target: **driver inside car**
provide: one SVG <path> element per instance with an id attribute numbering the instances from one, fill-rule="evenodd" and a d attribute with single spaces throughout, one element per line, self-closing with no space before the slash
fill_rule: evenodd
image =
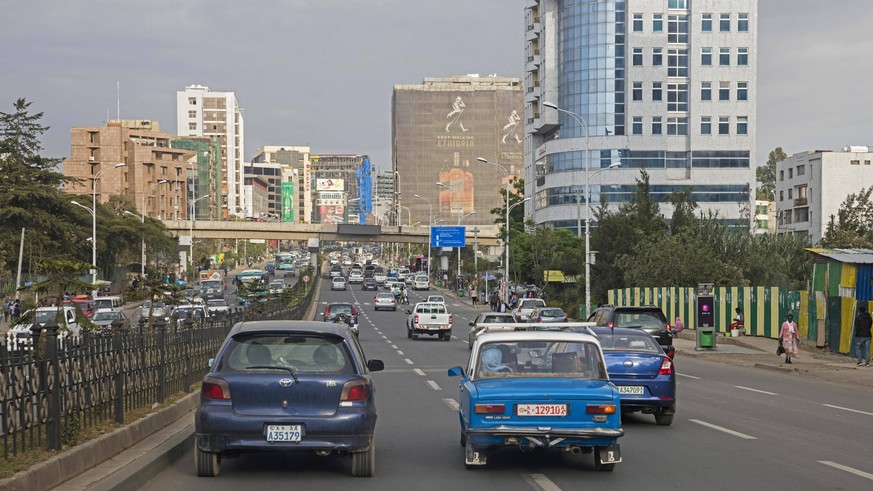
<path id="1" fill-rule="evenodd" d="M 500 349 L 496 347 L 488 348 L 483 352 L 480 364 L 480 375 L 490 372 L 512 372 L 512 368 L 502 363 L 503 355 Z"/>

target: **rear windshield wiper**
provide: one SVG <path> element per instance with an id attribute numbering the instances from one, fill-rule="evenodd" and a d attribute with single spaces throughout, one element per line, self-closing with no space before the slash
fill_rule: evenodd
<path id="1" fill-rule="evenodd" d="M 292 376 L 295 382 L 299 384 L 299 380 L 295 372 L 292 367 L 282 366 L 259 365 L 255 366 L 249 366 L 245 369 L 266 369 L 283 370 L 287 370 Z"/>

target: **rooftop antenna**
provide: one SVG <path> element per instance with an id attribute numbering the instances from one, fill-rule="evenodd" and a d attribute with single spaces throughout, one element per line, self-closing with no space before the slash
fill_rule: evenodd
<path id="1" fill-rule="evenodd" d="M 120 81 L 117 81 L 117 117 L 120 125 L 121 120 L 120 115 Z"/>

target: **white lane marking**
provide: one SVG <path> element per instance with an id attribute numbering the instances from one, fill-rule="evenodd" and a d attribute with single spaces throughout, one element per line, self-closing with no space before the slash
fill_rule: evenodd
<path id="1" fill-rule="evenodd" d="M 823 404 L 823 406 L 841 410 L 862 414 L 870 416 L 873 416 L 873 413 L 858 410 L 854 409 L 837 406 L 828 404 Z"/>
<path id="2" fill-rule="evenodd" d="M 437 391 L 441 391 L 442 390 L 441 388 L 435 381 L 431 380 L 427 380 L 427 383 L 433 390 Z"/>
<path id="3" fill-rule="evenodd" d="M 444 398 L 443 400 L 450 408 L 454 410 L 458 410 L 459 408 L 459 404 L 454 400 L 450 398 Z"/>
<path id="4" fill-rule="evenodd" d="M 859 476 L 873 481 L 873 474 L 867 473 L 844 465 L 829 461 L 819 461 L 819 463 Z"/>
<path id="5" fill-rule="evenodd" d="M 451 338 L 454 339 L 460 339 L 456 336 L 452 335 Z"/>
<path id="6" fill-rule="evenodd" d="M 383 339 L 387 339 L 387 336 L 383 334 L 381 336 Z"/>
<path id="7" fill-rule="evenodd" d="M 689 421 L 729 434 L 740 438 L 752 440 L 757 439 L 757 438 L 716 425 L 695 419 L 689 419 Z"/>
<path id="8" fill-rule="evenodd" d="M 400 350 L 397 350 L 397 354 L 402 356 L 403 354 L 404 356 L 404 352 Z"/>
<path id="9" fill-rule="evenodd" d="M 410 365 L 413 365 L 414 363 L 413 361 L 407 358 L 403 360 L 405 361 L 405 362 Z"/>
<path id="10" fill-rule="evenodd" d="M 681 373 L 676 373 L 677 376 L 688 378 L 696 380 L 701 380 L 701 378 L 699 377 L 689 375 Z"/>
<path id="11" fill-rule="evenodd" d="M 422 370 L 417 368 L 413 370 L 415 373 L 421 376 L 425 376 L 425 372 Z"/>
<path id="12" fill-rule="evenodd" d="M 392 342 L 392 341 L 386 338 L 386 340 L 385 338 L 386 343 L 391 344 Z"/>
<path id="13" fill-rule="evenodd" d="M 771 392 L 750 388 L 742 386 L 735 386 L 735 388 L 763 394 L 775 396 L 779 394 Z"/>
<path id="14" fill-rule="evenodd" d="M 523 477 L 535 490 L 546 491 L 562 491 L 559 487 L 546 476 L 542 474 L 524 474 Z"/>
<path id="15" fill-rule="evenodd" d="M 391 347 L 393 349 L 398 349 L 398 347 L 396 345 L 392 344 Z"/>

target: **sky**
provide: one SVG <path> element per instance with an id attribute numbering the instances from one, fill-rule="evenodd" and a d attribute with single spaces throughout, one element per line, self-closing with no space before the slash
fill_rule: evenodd
<path id="1" fill-rule="evenodd" d="M 474 73 L 524 78 L 524 0 L 7 0 L 0 2 L 0 112 L 12 112 L 15 99 L 26 98 L 51 129 L 42 137 L 44 157 L 64 157 L 70 154 L 69 130 L 75 126 L 99 126 L 116 117 L 119 99 L 121 118 L 159 120 L 162 132 L 175 133 L 176 92 L 188 85 L 205 85 L 214 91 L 235 90 L 245 119 L 245 156 L 247 160 L 263 145 L 310 146 L 313 154 L 368 154 L 380 171 L 391 168 L 391 95 L 395 84 L 420 84 L 425 77 L 444 77 Z M 756 166 L 765 163 L 769 152 L 780 145 L 788 155 L 809 150 L 838 150 L 847 145 L 873 145 L 873 35 L 873 0 L 760 0 L 758 14 L 758 110 Z"/>

